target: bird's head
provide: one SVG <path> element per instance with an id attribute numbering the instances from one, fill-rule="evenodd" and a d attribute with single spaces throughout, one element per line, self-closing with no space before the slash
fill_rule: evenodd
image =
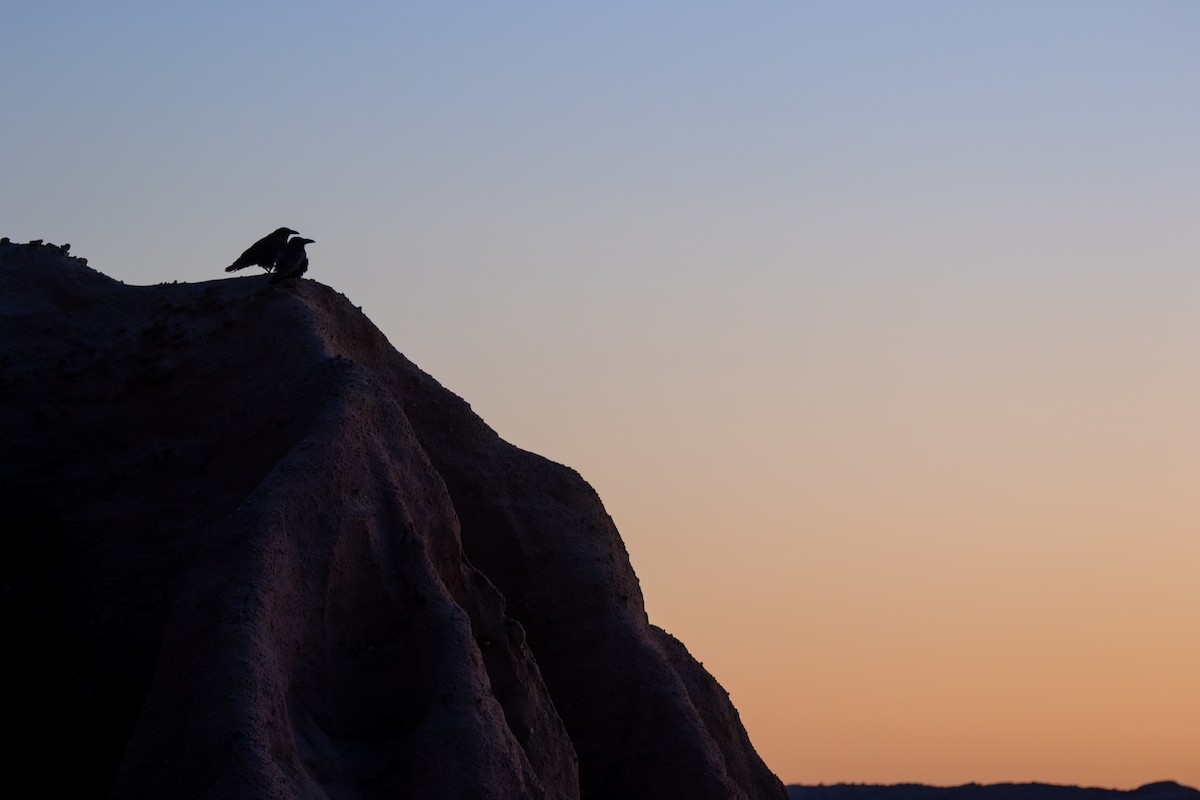
<path id="1" fill-rule="evenodd" d="M 305 238 L 298 238 L 291 241 L 299 244 L 304 245 L 315 242 L 316 241 L 311 239 Z"/>
<path id="2" fill-rule="evenodd" d="M 279 227 L 273 234 L 280 236 L 289 235 L 294 235 L 299 232 L 286 227 Z"/>

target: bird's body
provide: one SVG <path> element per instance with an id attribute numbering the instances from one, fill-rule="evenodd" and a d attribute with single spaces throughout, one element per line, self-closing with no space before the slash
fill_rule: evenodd
<path id="1" fill-rule="evenodd" d="M 284 251 L 289 236 L 298 232 L 289 228 L 281 227 L 254 243 L 224 271 L 231 272 L 251 266 L 261 266 L 268 272 L 272 271 Z"/>
<path id="2" fill-rule="evenodd" d="M 315 241 L 307 238 L 296 237 L 287 242 L 275 265 L 275 269 L 270 278 L 270 283 L 274 284 L 293 279 L 298 279 L 307 271 L 308 259 L 304 246 Z"/>

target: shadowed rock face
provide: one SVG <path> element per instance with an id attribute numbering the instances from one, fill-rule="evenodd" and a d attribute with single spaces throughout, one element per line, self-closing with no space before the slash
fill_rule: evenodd
<path id="1" fill-rule="evenodd" d="M 290 290 L 267 286 L 265 277 L 129 288 L 95 272 L 55 248 L 5 244 L 0 247 L 0 493 L 5 516 L 0 539 L 5 701 L 10 729 L 19 732 L 11 762 L 37 771 L 42 785 L 123 798 L 201 797 L 784 798 L 784 788 L 755 754 L 728 696 L 674 638 L 650 624 L 624 545 L 595 492 L 573 471 L 503 442 L 462 401 L 406 360 L 344 296 L 311 281 Z"/>

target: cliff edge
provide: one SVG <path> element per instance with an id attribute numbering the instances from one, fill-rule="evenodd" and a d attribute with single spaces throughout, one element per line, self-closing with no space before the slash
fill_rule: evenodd
<path id="1" fill-rule="evenodd" d="M 9 748 L 10 774 L 30 774 L 41 787 L 119 798 L 785 798 L 785 789 L 756 754 L 727 695 L 677 640 L 649 623 L 624 544 L 594 491 L 576 472 L 503 442 L 463 401 L 409 362 L 347 298 L 314 281 L 285 289 L 267 286 L 266 276 L 140 287 L 115 282 L 52 246 L 3 243 L 0 247 L 0 478 L 0 617 L 5 638 L 6 721 L 20 743 Z"/>

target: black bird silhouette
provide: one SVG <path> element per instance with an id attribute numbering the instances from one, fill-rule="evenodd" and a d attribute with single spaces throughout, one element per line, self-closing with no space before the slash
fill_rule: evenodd
<path id="1" fill-rule="evenodd" d="M 289 235 L 299 233 L 286 227 L 281 227 L 254 243 L 224 271 L 231 272 L 255 265 L 263 267 L 267 272 L 271 272 L 283 252 Z"/>
<path id="2" fill-rule="evenodd" d="M 287 242 L 275 265 L 275 269 L 268 282 L 274 284 L 293 279 L 299 279 L 308 269 L 308 259 L 304 246 L 315 241 L 307 238 L 296 237 Z"/>

